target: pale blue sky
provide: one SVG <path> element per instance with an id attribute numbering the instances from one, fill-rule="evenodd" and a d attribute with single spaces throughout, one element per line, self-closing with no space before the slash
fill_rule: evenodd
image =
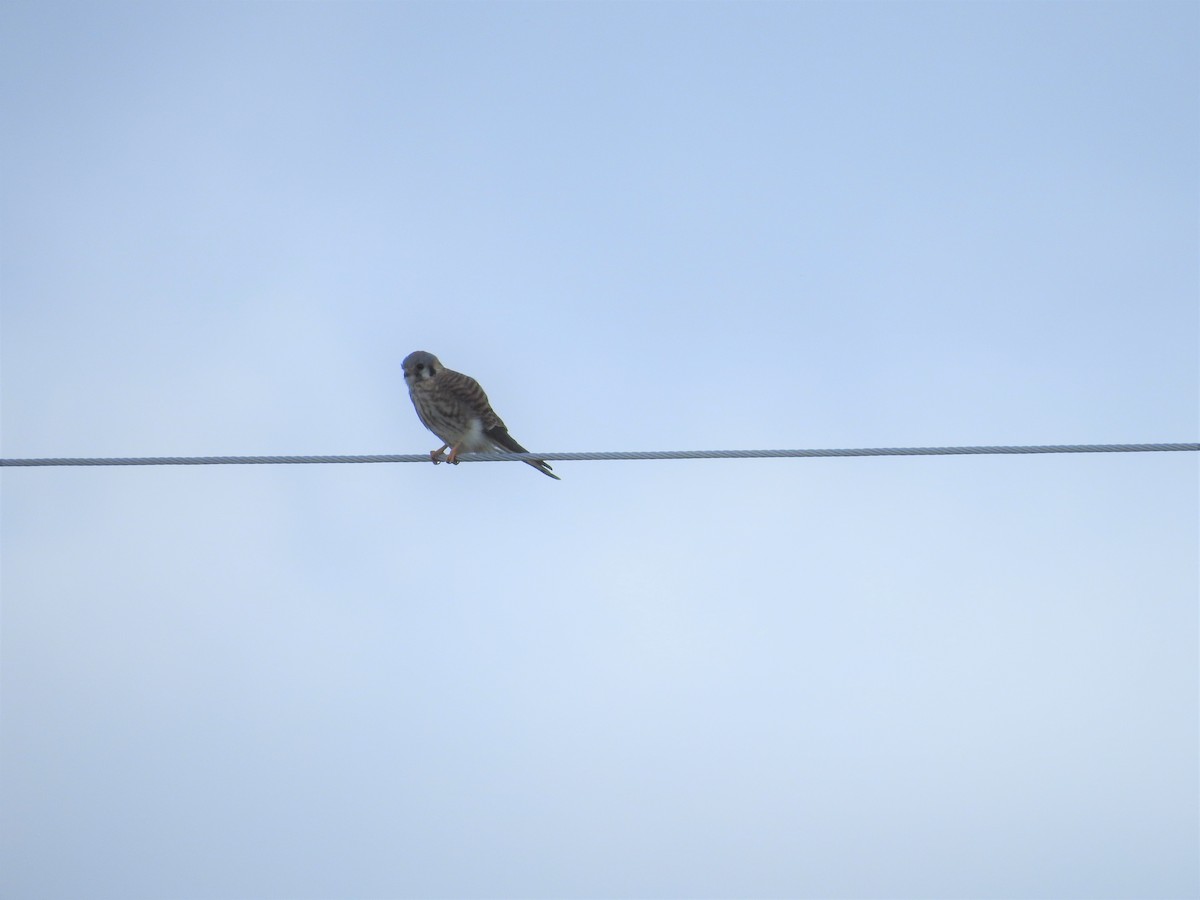
<path id="1" fill-rule="evenodd" d="M 285 4 L 9 2 L 0 7 L 0 271 L 3 456 L 423 452 L 437 445 L 410 409 L 399 361 L 420 348 L 481 380 L 518 441 L 540 451 L 1182 441 L 1199 436 L 1200 7 L 1192 3 Z M 486 897 L 1186 898 L 1200 894 L 1198 593 L 1200 480 L 1195 454 L 558 464 L 559 484 L 516 464 L 12 470 L 3 473 L 0 633 L 0 893 L 7 898 L 347 898 Z"/>

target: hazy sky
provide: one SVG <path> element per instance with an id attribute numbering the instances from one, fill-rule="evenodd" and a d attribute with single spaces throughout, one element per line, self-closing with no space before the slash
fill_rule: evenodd
<path id="1" fill-rule="evenodd" d="M 399 361 L 419 348 L 480 379 L 517 440 L 538 451 L 1194 441 L 1199 437 L 1200 7 L 1193 3 L 8 3 L 0 7 L 0 276 L 4 457 L 425 452 L 439 443 L 414 416 Z M 1196 455 L 559 463 L 560 484 L 517 464 L 5 470 L 0 645 L 0 894 L 7 898 L 779 897 L 784 898 L 1194 898 L 1200 891 L 1198 594 L 1200 477 Z"/>

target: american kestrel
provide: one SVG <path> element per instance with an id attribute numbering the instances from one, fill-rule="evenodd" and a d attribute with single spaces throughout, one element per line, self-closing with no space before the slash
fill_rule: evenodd
<path id="1" fill-rule="evenodd" d="M 485 393 L 477 381 L 467 375 L 445 368 L 434 355 L 425 351 L 416 351 L 407 356 L 402 363 L 403 373 L 416 411 L 423 424 L 444 442 L 442 447 L 429 453 L 434 464 L 442 461 L 444 450 L 451 448 L 445 461 L 457 465 L 459 453 L 494 451 L 524 453 L 529 452 L 510 436 L 503 422 L 493 410 Z M 524 460 L 530 465 L 549 477 L 560 480 L 551 470 L 551 466 L 541 460 Z"/>

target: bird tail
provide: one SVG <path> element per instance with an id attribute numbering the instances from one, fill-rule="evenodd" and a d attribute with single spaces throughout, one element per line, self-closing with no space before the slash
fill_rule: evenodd
<path id="1" fill-rule="evenodd" d="M 504 428 L 494 428 L 487 432 L 487 436 L 497 445 L 505 451 L 516 453 L 528 453 L 529 451 L 518 443 Z M 556 480 L 562 479 L 553 473 L 551 466 L 543 460 L 522 460 L 543 474 Z"/>

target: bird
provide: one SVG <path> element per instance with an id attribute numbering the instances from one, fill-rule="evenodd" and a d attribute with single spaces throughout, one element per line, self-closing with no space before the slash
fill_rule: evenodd
<path id="1" fill-rule="evenodd" d="M 417 414 L 423 424 L 443 442 L 443 446 L 429 453 L 434 465 L 443 461 L 457 465 L 459 453 L 499 450 L 503 452 L 528 453 L 510 434 L 504 423 L 493 410 L 483 389 L 474 378 L 445 367 L 435 355 L 426 351 L 414 351 L 402 361 L 403 375 Z M 550 478 L 561 480 L 544 460 L 522 460 Z M 448 447 L 451 452 L 443 458 L 443 453 Z"/>

